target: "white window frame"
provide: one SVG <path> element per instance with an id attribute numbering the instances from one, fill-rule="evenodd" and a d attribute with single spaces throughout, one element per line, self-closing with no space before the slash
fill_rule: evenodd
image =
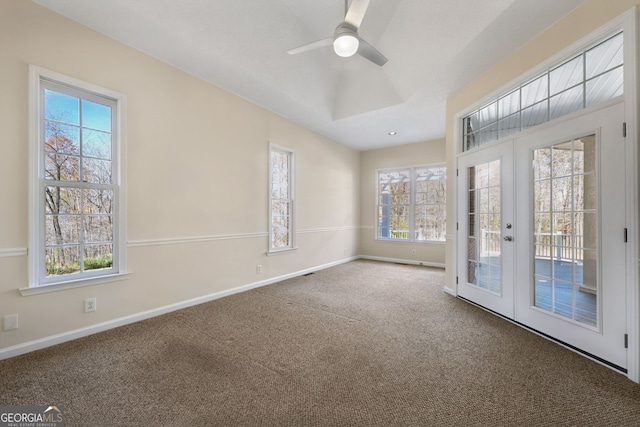
<path id="1" fill-rule="evenodd" d="M 269 230 L 268 242 L 269 248 L 267 254 L 272 255 L 290 252 L 296 250 L 296 214 L 295 191 L 295 151 L 286 147 L 271 143 L 270 142 L 269 147 Z M 279 246 L 277 247 L 273 245 L 274 237 L 274 219 L 273 202 L 277 200 L 284 200 L 290 203 L 290 210 L 288 228 L 289 242 L 287 246 Z M 273 170 L 272 153 L 279 153 L 288 156 L 288 193 L 286 199 L 275 199 L 273 196 Z"/>
<path id="2" fill-rule="evenodd" d="M 375 232 L 375 239 L 379 241 L 412 243 L 425 244 L 445 244 L 446 240 L 446 236 L 441 240 L 436 240 L 416 239 L 415 234 L 415 221 L 416 207 L 421 206 L 428 206 L 428 204 L 416 204 L 416 193 L 417 169 L 437 169 L 444 168 L 446 171 L 446 166 L 443 162 L 436 164 L 431 164 L 414 166 L 380 169 L 376 171 L 376 211 L 375 221 L 376 225 Z M 409 211 L 408 216 L 409 225 L 407 238 L 380 237 L 380 210 L 382 206 L 379 199 L 380 191 L 380 174 L 385 173 L 405 171 L 409 171 L 410 175 L 410 186 L 409 190 L 410 196 L 410 202 L 407 206 Z M 446 215 L 445 220 L 444 229 L 446 229 Z M 446 206 L 446 200 L 444 205 Z"/>
<path id="3" fill-rule="evenodd" d="M 126 210 L 125 177 L 125 163 L 123 151 L 124 139 L 126 98 L 123 94 L 55 72 L 31 65 L 29 69 L 29 151 L 30 163 L 29 178 L 30 182 L 29 207 L 29 280 L 28 287 L 20 289 L 22 296 L 108 282 L 126 278 L 126 227 L 125 214 Z M 105 98 L 114 101 L 115 115 L 112 136 L 113 140 L 112 151 L 112 184 L 114 189 L 113 230 L 113 266 L 109 269 L 103 269 L 46 278 L 45 261 L 45 204 L 43 195 L 45 184 L 44 168 L 45 154 L 42 142 L 44 115 L 43 103 L 44 81 L 68 87 L 71 92 L 85 95 L 89 98 L 94 97 Z"/>

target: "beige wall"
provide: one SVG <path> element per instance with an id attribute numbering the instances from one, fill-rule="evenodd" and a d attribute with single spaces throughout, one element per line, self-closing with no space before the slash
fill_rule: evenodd
<path id="1" fill-rule="evenodd" d="M 0 158 L 0 301 L 0 316 L 19 313 L 19 329 L 0 333 L 0 350 L 129 316 L 222 291 L 337 262 L 358 255 L 360 170 L 360 153 L 314 133 L 261 108 L 25 0 L 1 0 L 0 7 L 0 121 L 2 154 Z M 17 290 L 27 286 L 28 204 L 28 71 L 29 63 L 127 95 L 127 215 L 128 269 L 134 275 L 128 280 L 24 297 Z M 269 141 L 296 150 L 298 251 L 267 258 L 268 204 L 267 177 Z M 83 299 L 97 296 L 97 312 L 83 314 Z M 257 264 L 261 264 L 264 272 L 256 274 Z"/>
<path id="2" fill-rule="evenodd" d="M 514 81 L 546 60 L 640 3 L 640 0 L 587 0 L 584 4 L 523 46 L 503 61 L 497 64 L 477 79 L 454 94 L 447 100 L 446 149 L 447 168 L 454 171 L 457 149 L 461 142 L 454 138 L 454 127 L 458 124 L 454 117 L 460 112 L 469 108 L 504 86 Z M 455 250 L 452 239 L 455 232 L 455 207 L 453 203 L 455 179 L 451 172 L 448 177 L 448 189 L 447 198 L 449 202 L 447 216 L 448 241 L 446 250 L 447 288 L 454 289 L 455 284 Z"/>
<path id="3" fill-rule="evenodd" d="M 361 152 L 361 212 L 360 221 L 362 228 L 360 239 L 360 249 L 362 254 L 367 256 L 415 262 L 422 262 L 428 265 L 445 265 L 445 245 L 440 243 L 404 243 L 375 240 L 376 227 L 376 202 L 377 194 L 376 171 L 380 169 L 436 164 L 444 164 L 446 151 L 445 139 L 437 140 L 382 149 Z"/>
<path id="4" fill-rule="evenodd" d="M 0 333 L 0 350 L 180 302 L 347 259 L 360 254 L 385 258 L 447 263 L 447 286 L 453 286 L 454 186 L 454 174 L 448 173 L 448 245 L 402 244 L 375 241 L 375 169 L 446 162 L 449 171 L 454 171 L 457 140 L 452 139 L 455 115 L 636 4 L 639 0 L 591 0 L 451 97 L 447 103 L 447 139 L 359 153 L 316 134 L 263 109 L 24 0 L 3 0 L 0 4 L 0 122 L 2 137 L 0 164 L 0 268 L 0 316 L 19 313 L 20 329 Z M 28 200 L 28 67 L 30 63 L 125 94 L 128 108 L 127 115 L 128 266 L 133 275 L 130 280 L 22 298 L 16 289 L 27 286 Z M 297 158 L 298 252 L 266 257 L 268 141 L 295 149 Z M 98 297 L 98 312 L 82 314 L 83 298 Z M 264 267 L 261 276 L 255 273 L 257 263 Z M 153 244 L 154 239 L 166 243 L 176 238 L 173 244 Z M 205 238 L 195 244 L 188 239 Z"/>

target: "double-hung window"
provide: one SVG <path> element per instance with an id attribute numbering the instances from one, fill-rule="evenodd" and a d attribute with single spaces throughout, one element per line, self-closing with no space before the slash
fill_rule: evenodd
<path id="1" fill-rule="evenodd" d="M 118 115 L 121 95 L 32 66 L 32 146 L 31 224 L 30 259 L 30 287 L 111 278 L 122 272 L 124 267 L 124 249 L 121 234 L 121 190 Z"/>
<path id="2" fill-rule="evenodd" d="M 377 239 L 413 242 L 438 242 L 445 241 L 446 227 L 446 168 L 442 166 L 423 166 L 417 167 L 378 171 L 377 232 Z"/>
<path id="3" fill-rule="evenodd" d="M 269 253 L 282 252 L 295 249 L 295 231 L 294 166 L 294 151 L 274 144 L 270 144 L 269 185 L 270 189 L 269 232 Z"/>

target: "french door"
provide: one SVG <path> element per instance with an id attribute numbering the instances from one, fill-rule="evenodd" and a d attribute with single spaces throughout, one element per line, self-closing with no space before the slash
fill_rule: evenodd
<path id="1" fill-rule="evenodd" d="M 459 268 L 458 281 L 458 295 L 509 318 L 514 317 L 514 259 L 513 238 L 514 230 L 513 169 L 513 141 L 507 141 L 476 153 L 458 158 L 458 206 L 465 214 L 459 216 L 458 227 Z"/>
<path id="2" fill-rule="evenodd" d="M 458 294 L 463 297 L 623 370 L 627 367 L 625 343 L 626 324 L 625 163 L 625 142 L 622 133 L 625 103 L 619 103 L 542 129 L 459 158 L 458 199 L 459 213 L 458 248 Z M 491 171 L 499 171 L 500 179 L 491 181 Z M 488 167 L 489 182 L 483 174 Z"/>
<path id="3" fill-rule="evenodd" d="M 516 320 L 623 369 L 627 367 L 625 344 L 626 322 L 625 167 L 625 143 L 622 131 L 624 104 L 620 103 L 523 137 L 516 141 L 516 185 L 523 190 L 516 195 L 517 220 L 522 238 L 517 241 L 517 264 Z"/>

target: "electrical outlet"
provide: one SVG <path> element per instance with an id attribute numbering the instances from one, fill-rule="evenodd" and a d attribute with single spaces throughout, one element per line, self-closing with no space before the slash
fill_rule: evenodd
<path id="1" fill-rule="evenodd" d="M 414 249 L 412 249 L 412 255 L 416 256 L 414 255 L 416 255 L 416 250 Z"/>
<path id="2" fill-rule="evenodd" d="M 84 311 L 85 313 L 94 312 L 97 310 L 97 301 L 95 297 L 93 298 L 88 298 L 84 300 Z"/>
<path id="3" fill-rule="evenodd" d="M 262 272 L 262 265 L 257 265 L 256 268 L 256 274 L 261 274 Z"/>
<path id="4" fill-rule="evenodd" d="M 3 317 L 3 331 L 7 331 L 17 329 L 18 327 L 18 314 L 13 314 L 11 315 L 7 315 Z"/>

